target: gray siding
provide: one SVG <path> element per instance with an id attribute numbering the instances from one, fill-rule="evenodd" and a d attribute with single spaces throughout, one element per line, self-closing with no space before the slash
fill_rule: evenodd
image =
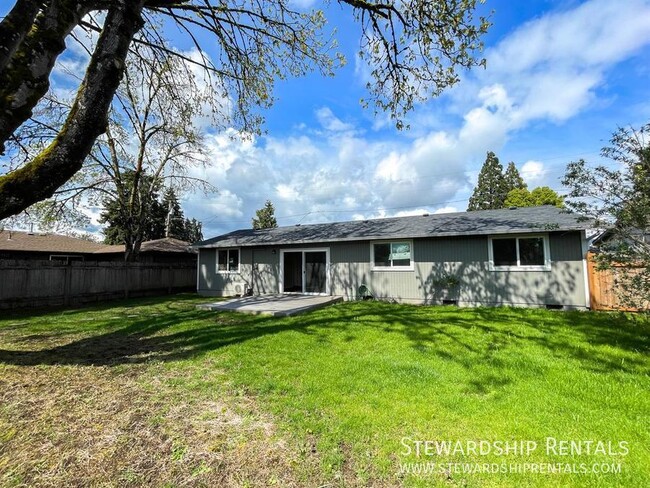
<path id="1" fill-rule="evenodd" d="M 538 306 L 547 304 L 586 307 L 585 281 L 580 232 L 549 233 L 549 245 L 552 264 L 550 271 L 490 271 L 488 263 L 488 238 L 484 236 L 450 237 L 413 240 L 414 269 L 406 271 L 372 271 L 370 259 L 370 241 L 362 241 L 326 244 L 312 247 L 330 247 L 330 278 L 331 294 L 349 299 L 356 299 L 358 287 L 365 283 L 375 297 L 413 303 L 441 303 L 445 299 L 457 300 L 462 305 L 498 305 L 502 304 Z M 200 254 L 199 291 L 206 294 L 229 295 L 239 294 L 252 282 L 255 294 L 277 293 L 279 289 L 279 249 L 261 249 L 242 249 L 241 272 L 237 275 L 220 275 L 215 272 L 215 249 L 203 249 Z M 435 284 L 444 273 L 451 273 L 459 278 L 461 284 L 454 290 L 444 290 Z M 253 254 L 257 269 L 251 277 Z M 303 249 L 313 246 L 298 246 Z"/>
<path id="2" fill-rule="evenodd" d="M 242 248 L 240 258 L 240 268 L 238 273 L 225 273 L 217 272 L 216 264 L 217 258 L 217 251 L 214 249 L 200 249 L 198 261 L 198 282 L 197 284 L 198 292 L 205 295 L 226 296 L 232 296 L 244 294 L 251 282 L 251 250 Z"/>

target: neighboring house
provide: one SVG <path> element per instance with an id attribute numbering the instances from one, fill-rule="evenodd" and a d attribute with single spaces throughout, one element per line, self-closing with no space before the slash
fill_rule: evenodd
<path id="1" fill-rule="evenodd" d="M 7 230 L 0 231 L 0 259 L 28 260 L 85 261 L 124 261 L 124 245 L 107 245 L 83 239 L 56 234 Z M 196 263 L 196 252 L 190 248 L 190 243 L 171 238 L 164 238 L 145 242 L 141 246 L 140 261 L 152 263 L 186 264 L 190 265 Z"/>
<path id="2" fill-rule="evenodd" d="M 510 305 L 579 308 L 590 307 L 586 267 L 587 241 L 585 231 L 591 225 L 575 216 L 552 206 L 455 213 L 284 227 L 260 230 L 239 230 L 194 244 L 199 251 L 197 285 L 198 293 L 209 296 L 228 296 L 244 294 L 308 293 L 341 296 L 347 299 L 358 299 L 361 285 L 365 285 L 373 297 L 420 304 L 455 303 L 462 305 Z"/>
<path id="3" fill-rule="evenodd" d="M 92 241 L 62 235 L 34 232 L 17 231 L 4 229 L 0 233 L 0 259 L 29 260 L 42 260 L 83 261 L 92 258 L 93 253 L 102 247 L 102 245 Z"/>
<path id="4" fill-rule="evenodd" d="M 142 242 L 138 261 L 148 263 L 191 264 L 196 264 L 197 260 L 197 253 L 190 246 L 189 242 L 184 241 L 173 238 L 163 238 L 160 239 Z M 102 245 L 99 249 L 95 251 L 93 259 L 98 260 L 124 260 L 125 245 Z"/>

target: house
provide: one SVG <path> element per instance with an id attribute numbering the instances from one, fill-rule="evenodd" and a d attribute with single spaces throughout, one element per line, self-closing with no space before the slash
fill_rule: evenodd
<path id="1" fill-rule="evenodd" d="M 0 232 L 0 259 L 24 260 L 73 261 L 81 261 L 92 258 L 94 252 L 100 249 L 102 245 L 90 240 L 56 234 L 18 231 L 5 229 Z"/>
<path id="2" fill-rule="evenodd" d="M 141 246 L 139 257 L 139 262 L 150 263 L 161 263 L 194 265 L 197 261 L 197 255 L 188 242 L 173 238 L 162 238 L 143 242 Z M 103 245 L 93 253 L 94 259 L 99 260 L 124 260 L 125 245 Z"/>
<path id="3" fill-rule="evenodd" d="M 333 295 L 351 299 L 358 298 L 363 284 L 375 298 L 409 303 L 430 304 L 544 306 L 551 308 L 589 308 L 589 293 L 586 268 L 587 241 L 585 231 L 591 225 L 578 217 L 551 206 L 439 214 L 310 225 L 299 225 L 261 230 L 239 230 L 195 244 L 199 251 L 197 287 L 199 293 L 208 296 L 230 296 L 251 293 L 256 294 L 299 293 Z"/>
<path id="4" fill-rule="evenodd" d="M 9 230 L 0 230 L 0 259 L 62 261 L 66 262 L 77 261 L 124 261 L 124 245 L 108 245 L 85 239 L 49 233 L 29 232 Z M 185 264 L 192 265 L 196 263 L 196 252 L 190 248 L 190 243 L 172 238 L 164 238 L 144 242 L 141 247 L 140 261 L 150 263 Z"/>

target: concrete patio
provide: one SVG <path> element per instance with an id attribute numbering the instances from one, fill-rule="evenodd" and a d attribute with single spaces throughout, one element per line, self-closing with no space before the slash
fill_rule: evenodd
<path id="1" fill-rule="evenodd" d="M 238 298 L 222 301 L 198 305 L 197 308 L 204 310 L 227 311 L 231 311 L 252 314 L 259 314 L 275 316 L 291 316 L 309 311 L 342 301 L 342 297 L 338 297 L 314 295 L 264 295 Z"/>

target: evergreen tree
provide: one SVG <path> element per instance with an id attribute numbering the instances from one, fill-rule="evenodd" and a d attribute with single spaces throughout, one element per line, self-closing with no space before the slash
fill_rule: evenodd
<path id="1" fill-rule="evenodd" d="M 478 181 L 473 193 L 469 200 L 468 211 L 494 209 L 498 209 L 503 208 L 508 191 L 506 180 L 503 171 L 503 167 L 494 153 L 490 151 L 487 154 L 486 160 L 479 174 Z"/>
<path id="2" fill-rule="evenodd" d="M 202 227 L 202 223 L 194 219 L 185 219 L 185 223 L 184 234 L 182 240 L 184 240 L 193 243 L 203 240 Z"/>
<path id="3" fill-rule="evenodd" d="M 274 228 L 278 226 L 277 221 L 275 217 L 275 210 L 271 200 L 266 200 L 264 207 L 256 211 L 256 216 L 252 220 L 253 229 L 259 229 Z"/>
<path id="4" fill-rule="evenodd" d="M 195 219 L 187 219 L 184 215 L 177 196 L 172 188 L 166 189 L 161 199 L 159 195 L 159 185 L 154 182 L 154 178 L 148 175 L 141 175 L 138 192 L 134 198 L 134 206 L 126 205 L 130 200 L 130 195 L 125 195 L 120 198 L 108 199 L 104 201 L 104 211 L 101 215 L 100 222 L 108 224 L 104 231 L 104 243 L 109 244 L 126 244 L 130 242 L 133 252 L 124 256 L 128 260 L 137 260 L 140 247 L 142 242 L 169 237 L 194 243 L 202 240 L 202 224 Z M 126 172 L 124 176 L 124 187 L 128 189 L 134 187 L 131 183 L 134 177 L 134 172 Z"/>
<path id="5" fill-rule="evenodd" d="M 174 238 L 192 243 L 197 242 L 203 239 L 202 230 L 202 224 L 195 219 L 185 218 L 184 214 L 182 210 L 177 196 L 173 188 L 168 188 L 163 196 L 162 205 L 167 211 L 165 223 L 165 232 L 164 237 Z"/>
<path id="6" fill-rule="evenodd" d="M 527 185 L 521 176 L 514 163 L 515 162 L 510 162 L 507 167 L 504 176 L 506 184 L 507 192 L 509 192 L 515 189 L 526 189 Z"/>
<path id="7" fill-rule="evenodd" d="M 125 171 L 122 176 L 121 194 L 117 197 L 104 200 L 104 209 L 98 222 L 109 224 L 103 231 L 105 244 L 125 244 L 130 243 L 135 255 L 128 259 L 136 259 L 140 244 L 144 241 L 164 237 L 166 210 L 159 200 L 159 186 L 153 177 L 145 174 L 140 175 L 137 190 L 133 192 L 135 175 L 135 171 Z"/>
<path id="8" fill-rule="evenodd" d="M 165 230 L 164 237 L 172 237 L 184 240 L 182 237 L 185 233 L 185 218 L 176 194 L 173 188 L 168 188 L 163 195 L 162 204 L 166 211 Z"/>

